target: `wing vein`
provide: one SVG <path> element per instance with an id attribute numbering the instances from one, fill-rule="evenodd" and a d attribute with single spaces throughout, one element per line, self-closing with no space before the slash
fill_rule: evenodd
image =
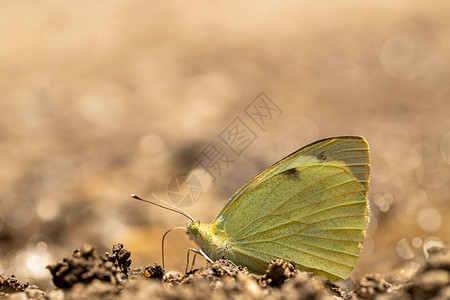
<path id="1" fill-rule="evenodd" d="M 308 189 L 324 181 L 325 180 L 342 173 L 347 171 L 345 170 L 342 171 L 323 178 L 321 180 L 317 181 L 301 190 L 291 197 L 286 199 L 279 205 L 274 209 L 267 214 L 266 215 L 255 218 L 246 225 L 236 232 L 231 236 L 228 238 L 232 239 L 244 230 L 248 228 L 248 227 L 261 219 L 266 216 L 271 214 L 275 211 L 294 197 Z M 267 200 L 267 196 L 266 198 L 261 202 L 265 202 Z M 326 166 L 322 166 L 323 169 Z M 282 182 L 286 181 L 286 179 L 282 181 Z M 280 184 L 276 186 L 278 187 L 281 183 Z M 272 188 L 271 193 L 273 190 Z"/>
<path id="2" fill-rule="evenodd" d="M 269 253 L 261 249 L 258 249 L 257 252 L 267 256 L 268 257 L 278 258 L 282 259 L 286 261 L 291 261 L 294 259 L 283 256 L 277 255 L 273 253 Z M 343 279 L 342 275 L 340 275 L 333 273 L 329 270 L 326 270 L 321 268 L 309 266 L 304 262 L 300 263 L 301 262 L 295 262 L 306 268 L 320 270 L 338 277 Z M 332 260 L 315 255 L 299 249 L 294 250 L 299 251 L 312 256 L 325 260 L 344 266 L 346 268 L 353 268 L 353 266 L 349 266 L 341 263 L 336 262 Z M 253 256 L 248 254 L 247 255 L 246 251 L 241 251 L 238 251 L 245 255 L 251 257 Z M 287 247 L 292 249 L 292 247 L 286 246 Z"/>
<path id="3" fill-rule="evenodd" d="M 330 210 L 337 208 L 354 205 L 357 204 L 363 204 L 366 202 L 364 201 L 354 201 L 356 202 L 351 202 L 337 205 L 330 207 L 325 208 L 321 210 L 315 211 L 309 214 L 301 216 L 303 217 L 301 218 L 309 217 L 319 213 L 321 213 L 325 211 Z M 334 198 L 333 196 L 331 199 Z M 321 202 L 316 202 L 319 203 Z M 338 196 L 340 196 L 339 194 Z"/>
<path id="4" fill-rule="evenodd" d="M 321 223 L 326 221 L 339 219 L 351 217 L 356 217 L 365 216 L 361 214 L 356 214 L 358 215 L 349 215 L 337 217 L 330 218 L 324 219 L 314 222 L 307 223 L 307 225 L 316 224 Z M 335 228 L 338 229 L 344 229 L 342 228 Z M 357 229 L 359 228 L 354 228 Z M 360 228 L 359 230 L 361 230 Z"/>
<path id="5" fill-rule="evenodd" d="M 299 235 L 298 233 L 294 233 L 294 234 L 287 235 L 277 238 L 270 240 L 265 240 L 251 241 L 235 243 L 230 243 L 230 245 L 242 245 L 257 244 L 270 242 L 274 242 L 277 240 L 285 238 L 290 236 Z M 307 246 L 311 246 L 325 250 L 333 252 L 340 253 L 356 257 L 359 255 L 345 251 L 333 249 L 328 248 L 319 246 L 314 244 L 305 243 L 300 241 L 300 243 Z"/>
<path id="6" fill-rule="evenodd" d="M 280 246 L 286 247 L 298 251 L 302 252 L 308 255 L 310 255 L 316 257 L 320 259 L 326 260 L 336 264 L 351 268 L 353 267 L 330 259 L 322 256 L 310 253 L 309 253 L 306 251 L 292 247 L 291 246 L 276 242 L 273 242 L 276 244 Z"/>
<path id="7" fill-rule="evenodd" d="M 350 240 L 349 239 L 335 238 L 325 237 L 317 235 L 309 234 L 304 234 L 303 232 L 299 232 L 298 235 L 308 237 L 312 237 L 316 238 L 329 240 L 336 241 L 351 242 L 356 243 L 360 243 L 360 241 Z M 343 229 L 338 229 L 341 230 Z"/>
<path id="8" fill-rule="evenodd" d="M 322 182 L 327 179 L 331 178 L 344 172 L 347 170 L 340 171 L 342 172 L 335 173 L 320 180 L 315 182 L 314 183 L 298 192 L 290 198 L 286 198 L 281 204 L 274 209 L 268 213 L 262 216 L 255 218 L 246 225 L 229 237 L 230 240 L 233 240 L 239 234 L 253 224 L 258 221 L 266 217 L 271 215 L 287 202 L 301 193 L 317 184 Z M 264 230 L 251 233 L 252 234 L 242 236 L 242 238 L 247 238 L 255 234 L 261 233 L 270 230 L 280 227 L 292 222 L 290 219 L 289 221 L 277 226 Z M 347 184 L 351 182 L 355 182 L 356 179 L 352 179 L 325 189 L 321 191 L 327 190 L 333 187 L 341 186 Z M 330 198 L 315 202 L 310 204 L 311 205 L 327 200 L 334 198 L 332 197 Z M 302 223 L 301 220 L 294 221 L 299 223 L 309 225 L 309 223 Z M 318 193 L 316 193 L 311 196 L 312 197 Z M 362 191 L 357 191 L 360 192 Z"/>
<path id="9" fill-rule="evenodd" d="M 325 198 L 319 201 L 311 203 L 307 205 L 300 207 L 296 208 L 299 209 L 303 209 L 307 207 L 309 207 L 316 204 L 336 198 L 340 196 L 353 194 L 354 193 L 359 193 L 363 191 L 352 191 L 344 193 L 339 194 L 331 197 Z M 353 202 L 350 204 L 359 203 L 363 203 L 366 201 L 362 201 L 358 202 Z"/>
<path id="10" fill-rule="evenodd" d="M 368 148 L 352 148 L 348 149 L 345 149 L 333 152 L 336 153 L 352 152 L 355 151 L 368 151 Z"/>

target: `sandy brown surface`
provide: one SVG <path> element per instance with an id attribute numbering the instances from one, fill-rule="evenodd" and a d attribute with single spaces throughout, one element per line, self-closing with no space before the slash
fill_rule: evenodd
<path id="1" fill-rule="evenodd" d="M 109 1 L 101 3 L 56 1 L 27 3 L 15 1 L 2 1 L 0 13 L 0 275 L 15 275 L 19 282 L 29 282 L 46 291 L 54 287 L 46 265 L 55 264 L 85 242 L 94 245 L 103 253 L 120 240 L 133 254 L 133 268 L 161 261 L 161 236 L 169 228 L 186 225 L 184 217 L 129 199 L 130 192 L 150 199 L 152 193 L 169 202 L 168 185 L 174 174 L 194 172 L 201 178 L 203 191 L 199 200 L 184 209 L 197 219 L 209 222 L 231 194 L 260 171 L 291 152 L 317 139 L 339 135 L 360 135 L 367 138 L 371 147 L 370 222 L 363 251 L 348 284 L 353 286 L 366 272 L 392 276 L 396 280 L 409 277 L 425 263 L 429 246 L 449 244 L 450 212 L 450 6 L 447 1 L 424 2 L 418 1 L 338 2 L 290 2 L 283 5 L 274 1 L 246 3 Z M 248 122 L 258 138 L 239 156 L 227 150 L 234 161 L 212 184 L 196 167 L 194 159 L 212 140 L 220 144 L 220 134 L 237 116 Z M 282 111 L 261 128 L 252 124 L 245 114 L 245 108 L 263 90 Z M 175 231 L 167 237 L 166 270 L 184 271 L 187 248 L 195 246 L 182 231 Z M 198 258 L 196 267 L 204 266 L 205 262 Z"/>

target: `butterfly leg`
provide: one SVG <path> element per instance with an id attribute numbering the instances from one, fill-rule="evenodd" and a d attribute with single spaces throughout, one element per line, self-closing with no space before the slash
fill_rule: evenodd
<path id="1" fill-rule="evenodd" d="M 196 251 L 198 251 L 198 254 L 202 255 L 205 259 L 206 260 L 210 263 L 214 263 L 214 261 L 207 256 L 206 253 L 205 253 L 200 249 Z"/>
<path id="2" fill-rule="evenodd" d="M 196 256 L 197 258 L 197 253 L 195 253 L 193 258 L 190 270 L 190 273 L 193 269 L 195 264 Z"/>
<path id="3" fill-rule="evenodd" d="M 195 249 L 191 248 L 189 248 L 187 252 L 187 260 L 186 265 L 185 274 L 187 274 L 189 265 L 189 258 L 191 250 L 193 252 L 194 252 L 193 262 L 191 267 L 191 271 L 192 271 L 195 261 L 195 260 L 197 253 Z"/>
<path id="4" fill-rule="evenodd" d="M 208 262 L 213 263 L 215 262 L 212 260 L 200 249 L 196 250 L 198 249 L 189 248 L 187 254 L 187 260 L 186 269 L 185 273 L 187 273 L 188 268 L 189 264 L 189 258 L 190 252 L 193 252 L 194 254 L 193 262 L 191 267 L 191 271 L 192 271 L 195 261 L 196 255 L 199 254 L 203 256 Z"/>

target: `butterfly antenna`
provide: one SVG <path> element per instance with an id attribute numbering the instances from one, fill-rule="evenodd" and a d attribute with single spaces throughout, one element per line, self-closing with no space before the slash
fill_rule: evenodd
<path id="1" fill-rule="evenodd" d="M 176 229 L 181 229 L 186 230 L 186 227 L 175 227 L 171 229 L 170 229 L 164 233 L 163 237 L 162 238 L 162 248 L 161 246 L 162 252 L 162 264 L 163 270 L 165 270 L 165 266 L 164 251 L 164 241 L 167 234 L 172 231 Z"/>
<path id="2" fill-rule="evenodd" d="M 157 206 L 168 210 L 173 211 L 182 215 L 189 219 L 190 221 L 195 222 L 194 218 L 187 213 L 180 209 L 176 208 L 170 207 L 167 205 L 158 204 L 158 203 L 148 200 L 143 199 L 138 196 L 134 194 L 131 194 L 131 197 L 138 200 L 152 204 Z"/>

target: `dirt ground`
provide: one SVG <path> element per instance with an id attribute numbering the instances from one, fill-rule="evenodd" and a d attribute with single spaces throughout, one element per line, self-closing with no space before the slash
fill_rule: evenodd
<path id="1" fill-rule="evenodd" d="M 0 277 L 0 298 L 7 297 L 11 299 L 170 299 L 317 299 L 419 299 L 445 300 L 450 298 L 450 252 L 447 248 L 433 247 L 429 249 L 429 258 L 413 275 L 400 281 L 394 279 L 388 275 L 370 274 L 362 277 L 344 292 L 339 285 L 315 278 L 309 273 L 298 271 L 291 263 L 276 259 L 270 263 L 265 275 L 259 276 L 250 273 L 244 268 L 222 259 L 199 269 L 193 270 L 184 275 L 174 272 L 165 273 L 158 263 L 130 270 L 131 260 L 131 252 L 121 244 L 113 245 L 112 251 L 102 256 L 98 254 L 96 248 L 90 245 L 85 245 L 73 252 L 72 256 L 64 258 L 61 262 L 46 267 L 52 275 L 53 283 L 57 288 L 44 292 L 35 286 L 31 286 L 27 283 L 21 284 L 14 276 Z"/>
<path id="2" fill-rule="evenodd" d="M 122 297 L 136 293 L 191 293 L 191 297 L 230 292 L 235 281 L 243 284 L 236 293 L 276 293 L 294 286 L 320 292 L 326 299 L 329 295 L 323 283 L 301 275 L 282 284 L 280 288 L 266 287 L 262 279 L 232 273 L 231 279 L 191 284 L 160 282 L 124 272 L 161 261 L 161 237 L 168 229 L 186 224 L 185 217 L 132 199 L 131 192 L 148 199 L 158 198 L 182 208 L 196 219 L 209 223 L 230 196 L 251 178 L 279 159 L 315 140 L 338 135 L 360 135 L 367 139 L 371 147 L 370 221 L 362 252 L 350 278 L 338 284 L 345 291 L 363 291 L 358 282 L 394 291 L 401 282 L 401 293 L 427 279 L 433 291 L 445 292 L 439 287 L 449 273 L 437 271 L 429 275 L 422 270 L 430 261 L 429 249 L 450 244 L 450 6 L 449 1 L 405 1 L 285 2 L 282 6 L 278 1 L 242 2 L 107 1 L 90 3 L 78 1 L 41 1 L 29 3 L 7 0 L 1 3 L 0 20 L 0 274 L 8 292 L 25 289 L 26 281 L 53 297 L 88 291 L 75 284 L 70 291 L 62 287 L 55 291 L 54 279 L 46 266 L 55 266 L 83 244 L 95 245 L 99 257 L 118 243 L 123 243 L 132 255 L 133 264 L 125 267 L 117 256 L 98 264 L 108 264 L 110 269 L 89 284 L 95 292 L 112 289 Z M 168 272 L 184 272 L 187 248 L 198 248 L 181 230 L 175 230 L 166 237 L 165 267 Z M 224 135 L 238 121 L 248 126 L 250 142 L 239 149 L 231 147 Z M 223 170 L 211 169 L 209 174 L 199 166 L 199 157 L 213 146 L 230 160 L 221 160 Z M 261 92 L 272 101 L 272 111 L 261 109 L 267 117 L 253 118 L 248 114 Z M 176 185 L 184 173 L 199 179 L 192 186 Z M 212 271 L 201 258 L 196 260 L 197 274 Z M 124 283 L 115 276 L 121 272 Z"/>

